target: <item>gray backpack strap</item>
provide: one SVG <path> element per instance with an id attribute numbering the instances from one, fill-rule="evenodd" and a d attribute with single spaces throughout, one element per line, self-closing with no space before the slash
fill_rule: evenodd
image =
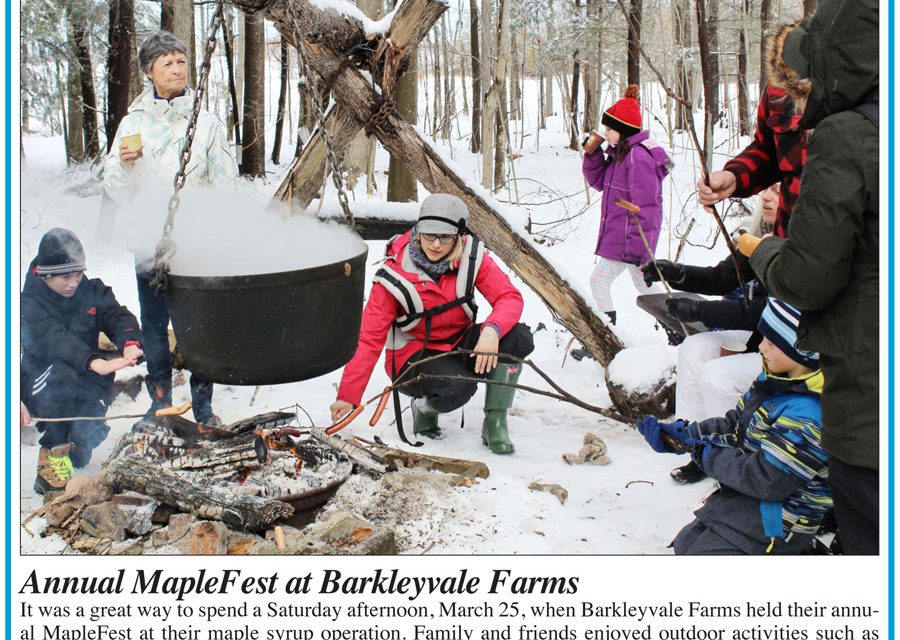
<path id="1" fill-rule="evenodd" d="M 477 315 L 477 306 L 475 302 L 474 292 L 475 282 L 483 260 L 485 251 L 483 243 L 475 236 L 471 234 L 460 258 L 460 265 L 457 277 L 456 290 L 457 299 L 466 299 L 462 306 L 468 317 L 474 322 Z"/>

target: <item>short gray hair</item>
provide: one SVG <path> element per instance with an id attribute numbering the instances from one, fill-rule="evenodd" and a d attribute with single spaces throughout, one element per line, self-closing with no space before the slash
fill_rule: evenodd
<path id="1" fill-rule="evenodd" d="M 187 48 L 184 43 L 170 32 L 163 30 L 158 30 L 147 37 L 141 44 L 138 54 L 140 67 L 144 73 L 149 73 L 155 60 L 159 57 L 168 53 L 177 52 L 187 55 Z"/>

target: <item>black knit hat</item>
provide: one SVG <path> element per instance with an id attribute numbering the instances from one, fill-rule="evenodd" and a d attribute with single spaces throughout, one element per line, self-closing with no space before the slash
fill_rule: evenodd
<path id="1" fill-rule="evenodd" d="M 62 275 L 86 270 L 85 256 L 82 244 L 74 233 L 66 229 L 60 228 L 53 228 L 44 235 L 40 242 L 36 260 L 35 273 L 40 276 Z"/>

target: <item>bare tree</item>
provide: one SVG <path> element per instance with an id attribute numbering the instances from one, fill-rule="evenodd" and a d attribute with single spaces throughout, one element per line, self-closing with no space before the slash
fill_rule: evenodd
<path id="1" fill-rule="evenodd" d="M 396 94 L 395 101 L 398 113 L 407 121 L 412 124 L 417 123 L 418 74 L 417 53 L 413 51 L 409 57 L 409 66 L 406 72 L 397 81 L 395 90 Z M 397 158 L 392 154 L 390 158 L 387 200 L 391 202 L 414 202 L 418 200 L 417 179 L 407 166 L 403 158 Z"/>
<path id="2" fill-rule="evenodd" d="M 133 0 L 109 0 L 109 43 L 107 59 L 107 110 L 105 122 L 105 130 L 107 141 L 107 152 L 111 146 L 120 121 L 125 115 L 129 106 L 133 71 L 132 58 L 135 36 L 135 25 Z"/>
<path id="3" fill-rule="evenodd" d="M 194 10 L 193 0 L 161 0 L 161 11 L 160 28 L 171 32 L 188 46 L 188 66 L 190 70 L 190 84 L 195 87 L 197 82 L 196 51 L 195 39 Z"/>
<path id="4" fill-rule="evenodd" d="M 282 37 L 279 48 L 280 56 L 279 95 L 277 108 L 276 121 L 273 144 L 271 159 L 273 164 L 279 164 L 281 146 L 285 116 L 285 104 L 287 99 L 289 72 L 289 51 L 287 41 Z"/>
<path id="5" fill-rule="evenodd" d="M 750 135 L 752 128 L 747 84 L 748 58 L 748 27 L 750 15 L 750 0 L 743 0 L 741 7 L 741 19 L 739 27 L 739 40 L 737 56 L 737 67 L 738 115 L 740 136 Z"/>
<path id="6" fill-rule="evenodd" d="M 628 19 L 627 58 L 627 84 L 640 84 L 640 61 L 641 39 L 642 5 L 642 0 L 631 0 Z"/>
<path id="7" fill-rule="evenodd" d="M 568 110 L 570 121 L 570 135 L 569 148 L 575 150 L 579 149 L 578 130 L 578 110 L 579 88 L 581 76 L 581 69 L 580 50 L 576 47 L 573 52 L 573 67 L 571 81 L 571 88 L 569 93 Z M 581 0 L 574 0 L 575 3 L 576 13 L 580 13 L 581 5 Z"/>
<path id="8" fill-rule="evenodd" d="M 676 47 L 675 68 L 675 90 L 679 96 L 689 101 L 692 94 L 691 77 L 688 67 L 688 57 L 691 51 L 690 19 L 689 0 L 673 0 L 672 5 L 674 37 Z M 688 127 L 688 119 L 692 117 L 690 110 L 684 102 L 676 102 L 676 108 L 675 129 L 685 131 Z"/>
<path id="9" fill-rule="evenodd" d="M 65 135 L 67 164 L 82 163 L 85 159 L 83 115 L 83 108 L 80 77 L 78 65 L 74 63 L 69 63 L 66 84 L 66 91 L 68 110 L 67 126 L 65 130 Z"/>
<path id="10" fill-rule="evenodd" d="M 774 25 L 772 13 L 772 0 L 760 0 L 760 66 L 759 85 L 761 89 L 766 85 L 767 79 L 767 71 L 766 62 L 768 46 L 768 41 L 773 29 Z"/>
<path id="11" fill-rule="evenodd" d="M 508 40 L 510 9 L 510 0 L 500 0 L 496 38 L 493 48 L 495 54 L 492 61 L 491 76 L 484 99 L 483 108 L 482 137 L 482 185 L 488 189 L 496 189 L 501 185 L 496 182 L 497 176 L 503 174 L 496 170 L 497 150 L 498 142 L 497 138 L 498 120 L 502 127 L 505 115 L 501 115 L 500 110 L 507 69 L 509 45 Z M 486 16 L 482 11 L 482 21 L 484 25 Z"/>
<path id="12" fill-rule="evenodd" d="M 470 46 L 472 65 L 472 100 L 470 149 L 471 153 L 479 153 L 481 142 L 482 93 L 481 84 L 481 53 L 479 45 L 479 21 L 477 0 L 469 0 L 470 12 Z"/>
<path id="13" fill-rule="evenodd" d="M 227 72 L 228 87 L 230 99 L 230 107 L 228 118 L 228 137 L 231 141 L 233 131 L 233 139 L 236 145 L 240 148 L 241 142 L 240 117 L 240 110 L 236 85 L 234 65 L 233 44 L 233 36 L 230 24 L 230 19 L 225 19 L 222 23 L 222 32 Z"/>
<path id="14" fill-rule="evenodd" d="M 600 72 L 602 57 L 602 38 L 597 37 L 598 47 L 592 52 L 588 51 L 582 63 L 582 75 L 584 94 L 584 109 L 582 123 L 582 130 L 589 131 L 596 128 L 598 120 L 599 105 Z M 592 33 L 600 29 L 601 0 L 587 0 L 587 24 Z"/>
<path id="15" fill-rule="evenodd" d="M 67 27 L 69 36 L 70 58 L 69 63 L 70 67 L 75 66 L 77 70 L 77 78 L 80 84 L 82 119 L 84 159 L 96 158 L 100 152 L 98 125 L 98 113 L 96 97 L 93 82 L 93 69 L 91 60 L 89 39 L 90 35 L 85 6 L 73 2 L 67 8 Z"/>
<path id="16" fill-rule="evenodd" d="M 696 0 L 696 14 L 698 26 L 698 37 L 701 61 L 701 70 L 703 79 L 704 99 L 704 161 L 707 168 L 711 168 L 711 163 L 713 147 L 713 127 L 719 118 L 719 111 L 718 90 L 719 86 L 718 41 L 718 0 Z"/>
<path id="17" fill-rule="evenodd" d="M 263 17 L 261 12 L 246 12 L 243 19 L 245 56 L 244 63 L 244 100 L 242 148 L 240 168 L 240 175 L 256 177 L 265 177 L 265 54 L 266 48 Z"/>

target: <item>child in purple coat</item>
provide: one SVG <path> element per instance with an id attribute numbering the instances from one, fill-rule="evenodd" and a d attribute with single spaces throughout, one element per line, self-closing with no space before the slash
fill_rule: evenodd
<path id="1" fill-rule="evenodd" d="M 604 112 L 601 121 L 605 128 L 607 148 L 584 154 L 582 172 L 591 187 L 604 193 L 601 205 L 601 223 L 595 253 L 598 257 L 597 265 L 591 277 L 591 289 L 599 310 L 608 316 L 614 325 L 616 316 L 610 291 L 611 284 L 623 271 L 627 271 L 639 291 L 647 291 L 638 267 L 652 259 L 660 232 L 662 217 L 662 181 L 668 174 L 671 163 L 665 150 L 651 139 L 648 131 L 641 130 L 642 118 L 637 85 L 628 85 L 624 97 Z M 631 212 L 615 203 L 618 198 L 641 208 L 636 215 L 650 248 L 649 254 Z"/>

